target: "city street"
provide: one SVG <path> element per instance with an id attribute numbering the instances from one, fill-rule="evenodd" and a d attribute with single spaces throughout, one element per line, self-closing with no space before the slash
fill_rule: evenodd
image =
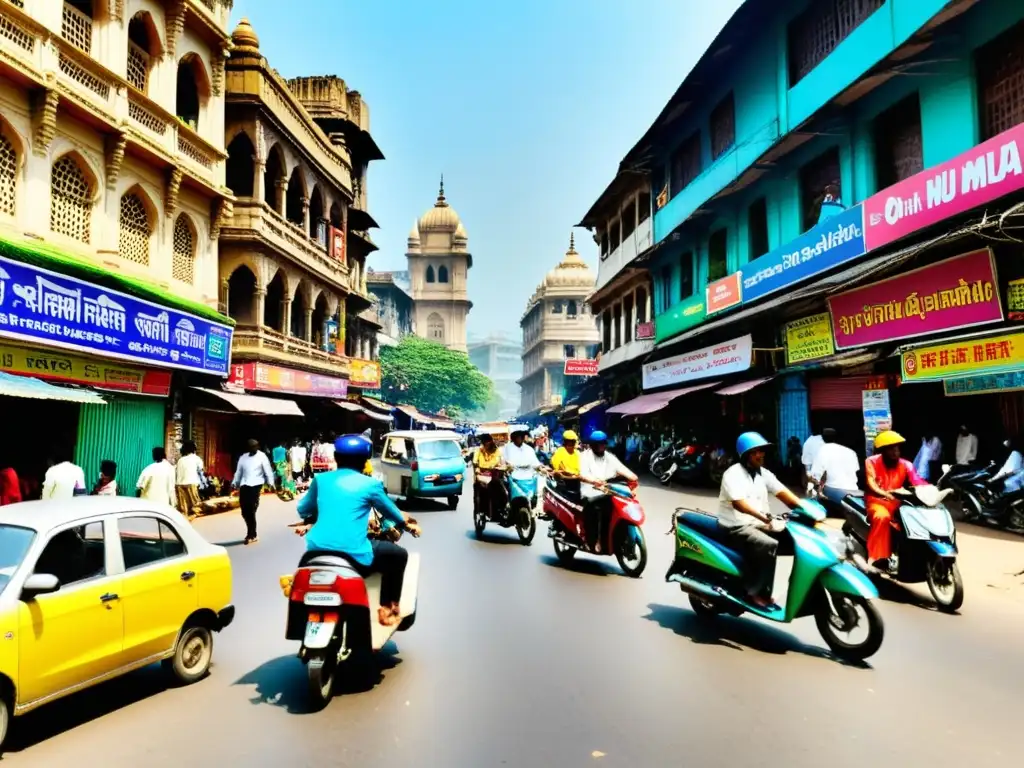
<path id="1" fill-rule="evenodd" d="M 863 668 L 841 664 L 829 655 L 810 618 L 785 627 L 745 618 L 703 622 L 690 611 L 684 595 L 662 580 L 672 551 L 667 522 L 672 507 L 688 503 L 711 509 L 712 499 L 644 486 L 650 561 L 642 580 L 624 578 L 613 561 L 582 557 L 571 571 L 557 565 L 543 524 L 532 547 L 522 548 L 513 531 L 491 528 L 484 543 L 473 538 L 468 496 L 456 513 L 427 504 L 414 509 L 425 535 L 403 543 L 422 554 L 420 609 L 416 625 L 383 657 L 383 678 L 373 691 L 340 695 L 321 713 L 306 712 L 304 667 L 295 659 L 297 644 L 283 640 L 284 601 L 276 580 L 296 564 L 303 544 L 285 525 L 293 520 L 294 504 L 265 499 L 260 512 L 260 544 L 239 547 L 244 529 L 237 513 L 202 519 L 196 524 L 209 539 L 230 545 L 235 568 L 236 622 L 218 638 L 212 675 L 189 689 L 168 689 L 157 666 L 34 712 L 16 723 L 5 759 L 11 766 L 232 765 L 342 766 L 635 766 L 862 766 L 866 764 L 1007 766 L 1020 764 L 1024 756 L 1019 734 L 1024 613 L 1010 586 L 986 587 L 998 574 L 980 574 L 978 569 L 1002 567 L 985 551 L 1020 552 L 1017 570 L 1024 569 L 1024 540 L 962 535 L 967 598 L 961 616 L 941 615 L 902 589 L 888 589 L 883 609 L 887 634 L 881 651 Z"/>

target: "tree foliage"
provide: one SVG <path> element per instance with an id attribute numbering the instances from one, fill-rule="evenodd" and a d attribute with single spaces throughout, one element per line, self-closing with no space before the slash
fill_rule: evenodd
<path id="1" fill-rule="evenodd" d="M 382 372 L 382 392 L 388 401 L 397 404 L 409 404 L 426 413 L 444 412 L 451 417 L 485 408 L 494 394 L 492 382 L 478 369 L 470 363 L 467 355 L 450 349 L 439 343 L 413 336 L 405 336 L 397 346 L 381 347 L 380 360 Z"/>

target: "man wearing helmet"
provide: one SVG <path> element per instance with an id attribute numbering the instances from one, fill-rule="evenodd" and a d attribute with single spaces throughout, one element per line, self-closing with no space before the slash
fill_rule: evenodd
<path id="1" fill-rule="evenodd" d="M 620 477 L 632 483 L 638 482 L 637 476 L 607 449 L 608 437 L 603 431 L 598 430 L 591 433 L 589 439 L 590 451 L 580 455 L 579 466 L 582 499 L 584 504 L 585 526 L 589 546 L 597 553 L 601 552 L 602 531 L 606 518 L 610 517 L 611 506 L 609 497 L 603 492 L 607 482 Z"/>
<path id="2" fill-rule="evenodd" d="M 421 530 L 415 520 L 404 515 L 387 495 L 380 481 L 362 472 L 373 450 L 369 441 L 359 435 L 345 435 L 334 442 L 334 459 L 338 468 L 315 475 L 309 489 L 297 504 L 298 515 L 309 524 L 297 528 L 295 532 L 306 537 L 307 552 L 300 564 L 314 553 L 342 553 L 362 568 L 364 577 L 371 572 L 379 572 L 382 576 L 378 619 L 381 624 L 391 626 L 399 622 L 399 605 L 408 552 L 396 543 L 378 540 L 370 541 L 367 536 L 370 514 L 375 509 L 398 526 L 418 536 Z"/>
<path id="3" fill-rule="evenodd" d="M 911 462 L 900 457 L 900 447 L 906 440 L 896 431 L 886 430 L 878 434 L 874 441 L 875 454 L 865 461 L 865 478 L 867 489 L 865 496 L 867 515 L 870 525 L 867 541 L 868 559 L 878 570 L 889 571 L 892 566 L 892 548 L 891 543 L 892 517 L 901 504 L 892 492 L 904 488 L 908 483 L 915 486 L 928 484 L 916 472 Z"/>
<path id="4" fill-rule="evenodd" d="M 769 494 L 774 495 L 791 509 L 800 506 L 801 502 L 772 472 L 764 467 L 766 448 L 772 444 L 757 432 L 748 432 L 740 435 L 735 446 L 740 460 L 726 470 L 722 480 L 719 501 L 719 524 L 729 531 L 730 537 L 751 563 L 744 571 L 745 583 L 751 602 L 761 607 L 769 607 L 778 542 L 770 534 L 773 518 L 770 512 Z"/>

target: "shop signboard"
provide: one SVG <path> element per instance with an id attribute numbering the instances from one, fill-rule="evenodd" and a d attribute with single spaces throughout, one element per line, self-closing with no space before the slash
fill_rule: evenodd
<path id="1" fill-rule="evenodd" d="M 1024 332 L 1016 332 L 992 337 L 955 340 L 917 348 L 902 353 L 902 376 L 905 383 L 942 380 L 973 374 L 992 374 L 1020 369 L 1024 371 Z"/>
<path id="2" fill-rule="evenodd" d="M 109 357 L 226 376 L 229 370 L 232 331 L 231 327 L 34 266 L 0 257 L 0 336 Z"/>
<path id="3" fill-rule="evenodd" d="M 957 396 L 992 393 L 1002 393 L 1024 390 L 1024 371 L 1018 371 L 957 378 L 944 381 L 944 391 L 946 396 Z"/>
<path id="4" fill-rule="evenodd" d="M 844 211 L 818 224 L 796 239 L 748 263 L 742 270 L 742 298 L 744 303 L 752 302 L 859 257 L 866 252 L 863 234 L 862 208 L 858 205 Z"/>
<path id="5" fill-rule="evenodd" d="M 707 314 L 723 311 L 740 304 L 742 299 L 741 273 L 737 272 L 708 284 L 706 291 L 706 300 Z"/>
<path id="6" fill-rule="evenodd" d="M 324 321 L 322 332 L 324 341 L 323 344 L 323 350 L 331 354 L 337 354 L 338 344 L 337 345 L 339 324 L 337 318 L 331 318 Z"/>
<path id="7" fill-rule="evenodd" d="M 790 322 L 785 325 L 785 340 L 787 364 L 792 365 L 831 356 L 835 352 L 829 313 L 821 313 Z"/>
<path id="8" fill-rule="evenodd" d="M 635 330 L 635 339 L 639 341 L 644 340 L 652 340 L 655 336 L 655 326 L 654 322 L 637 322 Z"/>
<path id="9" fill-rule="evenodd" d="M 982 249 L 936 263 L 830 297 L 828 301 L 837 349 L 845 349 L 911 338 L 945 331 L 968 328 L 1003 320 L 1003 313 L 993 255 L 989 249 Z"/>
<path id="10" fill-rule="evenodd" d="M 949 161 L 914 175 L 864 200 L 865 239 L 868 250 L 874 250 L 915 232 L 1024 188 L 1024 167 L 1021 162 L 1024 151 L 1024 122 L 990 139 Z"/>
<path id="11" fill-rule="evenodd" d="M 23 375 L 55 382 L 85 385 L 98 389 L 166 397 L 170 395 L 172 373 L 168 371 L 125 366 L 114 362 L 88 358 L 44 348 L 31 349 L 9 344 L 0 344 L 0 372 Z"/>
<path id="12" fill-rule="evenodd" d="M 866 448 L 866 455 L 871 456 L 874 451 L 874 439 L 881 432 L 892 428 L 892 419 L 888 389 L 867 389 L 862 391 L 862 403 Z"/>
<path id="13" fill-rule="evenodd" d="M 657 317 L 655 325 L 655 340 L 659 342 L 673 337 L 702 323 L 707 315 L 705 296 L 696 294 L 677 303 Z"/>
<path id="14" fill-rule="evenodd" d="M 1014 321 L 1020 321 L 1024 320 L 1024 279 L 1016 279 L 1008 282 L 1007 289 L 1007 315 L 1009 320 Z"/>
<path id="15" fill-rule="evenodd" d="M 266 391 L 342 399 L 346 397 L 349 383 L 347 379 L 321 375 L 255 362 L 232 365 L 230 382 L 239 384 L 247 390 Z"/>
<path id="16" fill-rule="evenodd" d="M 642 375 L 644 390 L 679 384 L 713 376 L 721 376 L 744 371 L 750 368 L 752 361 L 752 335 L 748 335 L 644 365 Z"/>
<path id="17" fill-rule="evenodd" d="M 355 358 L 350 358 L 350 375 L 349 384 L 350 386 L 373 390 L 379 389 L 381 385 L 381 368 L 379 362 Z"/>
<path id="18" fill-rule="evenodd" d="M 331 254 L 334 259 L 344 263 L 346 258 L 345 251 L 345 234 L 343 230 L 331 226 L 330 229 L 330 242 Z"/>
<path id="19" fill-rule="evenodd" d="M 565 376 L 594 376 L 598 374 L 599 361 L 595 359 L 567 359 L 564 363 L 564 370 L 563 372 Z"/>

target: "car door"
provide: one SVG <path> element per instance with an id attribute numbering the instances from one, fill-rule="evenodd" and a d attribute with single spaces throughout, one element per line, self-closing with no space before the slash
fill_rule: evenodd
<path id="1" fill-rule="evenodd" d="M 171 650 L 181 627 L 198 606 L 198 576 L 193 567 L 183 540 L 166 520 L 141 512 L 117 518 L 118 541 L 124 564 L 124 581 L 122 589 L 122 599 L 124 614 L 124 654 L 126 663 L 134 663 L 157 657 Z"/>
<path id="2" fill-rule="evenodd" d="M 33 568 L 33 573 L 47 573 L 57 576 L 61 585 L 56 592 L 36 596 L 19 604 L 19 671 L 18 703 L 23 704 L 56 694 L 112 672 L 120 666 L 124 631 L 123 621 L 122 578 L 111 555 L 111 521 L 97 520 L 56 529 L 45 544 Z"/>
<path id="3" fill-rule="evenodd" d="M 382 470 L 385 477 L 385 488 L 388 493 L 399 494 L 402 490 L 402 479 L 408 472 L 406 467 L 407 463 L 405 442 L 402 438 L 392 436 L 387 439 L 381 459 Z"/>

